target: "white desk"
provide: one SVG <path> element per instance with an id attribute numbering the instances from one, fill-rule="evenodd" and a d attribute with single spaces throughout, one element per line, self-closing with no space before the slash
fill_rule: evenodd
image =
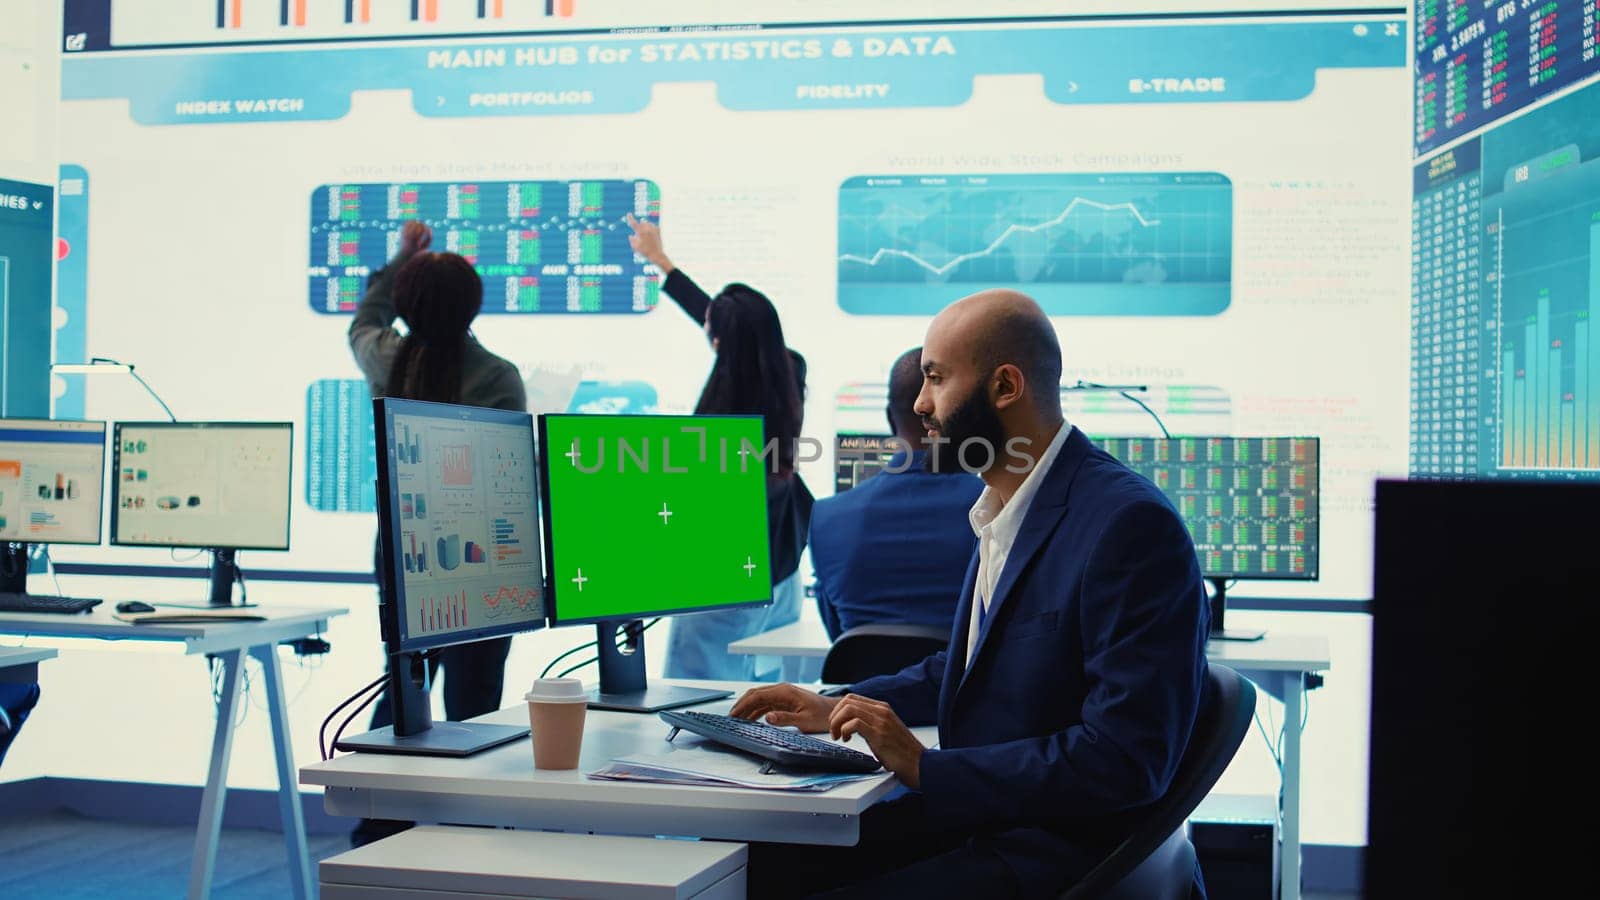
<path id="1" fill-rule="evenodd" d="M 114 602 L 108 601 L 86 614 L 0 613 L 0 634 L 182 643 L 188 655 L 214 654 L 223 666 L 223 688 L 218 708 L 208 776 L 204 788 L 192 864 L 189 898 L 209 897 L 223 810 L 245 655 L 256 657 L 262 666 L 279 781 L 279 801 L 294 896 L 299 900 L 315 897 L 303 815 L 295 779 L 287 707 L 276 648 L 279 643 L 325 631 L 327 619 L 347 613 L 345 608 L 299 609 L 270 606 L 253 607 L 250 611 L 266 616 L 265 621 L 131 625 L 114 619 Z"/>
<path id="2" fill-rule="evenodd" d="M 797 622 L 732 642 L 728 647 L 729 653 L 737 655 L 775 656 L 781 659 L 783 681 L 798 681 L 801 667 L 807 659 L 824 659 L 832 643 L 821 620 L 801 617 Z"/>
<path id="3" fill-rule="evenodd" d="M 891 774 L 843 784 L 823 793 L 790 793 L 726 788 L 602 781 L 584 777 L 621 755 L 664 752 L 675 746 L 665 741 L 670 728 L 655 715 L 589 710 L 578 770 L 566 771 L 535 770 L 529 738 L 463 759 L 353 753 L 300 769 L 300 783 L 325 787 L 325 809 L 333 815 L 625 835 L 666 835 L 730 840 L 852 845 L 859 840 L 859 815 L 899 785 Z M 519 704 L 474 720 L 506 724 L 527 724 L 526 705 Z M 730 699 L 695 708 L 724 713 L 734 702 Z M 742 691 L 748 685 L 707 682 L 685 682 Z M 916 730 L 926 744 L 935 741 L 933 728 Z M 687 745 L 698 739 L 684 732 L 674 742 Z"/>
<path id="4" fill-rule="evenodd" d="M 1207 648 L 1208 659 L 1236 670 L 1285 704 L 1285 721 L 1296 725 L 1285 729 L 1282 782 L 1283 795 L 1281 889 L 1281 900 L 1299 900 L 1301 879 L 1300 832 L 1301 733 L 1298 724 L 1303 718 L 1307 674 L 1324 672 L 1331 668 L 1327 638 L 1320 636 L 1269 632 L 1263 640 L 1249 642 L 1211 641 Z M 806 660 L 825 657 L 831 644 L 821 621 L 803 618 L 798 622 L 730 643 L 729 653 L 748 655 L 776 655 L 783 659 L 784 678 L 791 679 Z"/>
<path id="5" fill-rule="evenodd" d="M 10 647 L 0 646 L 0 682 L 37 682 L 37 663 L 55 657 L 57 653 L 56 649 L 44 648 Z"/>

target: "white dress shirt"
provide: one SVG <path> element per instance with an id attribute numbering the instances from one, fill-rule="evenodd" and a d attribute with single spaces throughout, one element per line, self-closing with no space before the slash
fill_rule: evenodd
<path id="1" fill-rule="evenodd" d="M 979 636 L 982 617 L 986 615 L 1012 547 L 1034 497 L 1072 428 L 1069 422 L 1063 421 L 1047 448 L 1007 503 L 992 487 L 986 487 L 969 513 L 969 522 L 978 538 L 979 560 L 967 641 L 967 666 L 971 665 Z M 1014 464 L 1014 458 L 1002 452 L 998 456 L 997 465 Z"/>

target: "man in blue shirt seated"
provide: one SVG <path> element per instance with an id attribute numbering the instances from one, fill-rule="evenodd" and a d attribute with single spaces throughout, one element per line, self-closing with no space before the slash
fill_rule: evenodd
<path id="1" fill-rule="evenodd" d="M 816 599 L 831 640 L 862 624 L 924 624 L 949 629 L 960 597 L 961 580 L 977 542 L 966 516 L 984 487 L 981 480 L 956 466 L 954 473 L 936 473 L 928 464 L 928 432 L 913 408 L 922 385 L 921 347 L 902 354 L 891 369 L 887 415 L 892 432 L 903 447 L 884 471 L 848 490 L 814 504 L 809 542 L 816 575 Z"/>
<path id="2" fill-rule="evenodd" d="M 1054 329 L 1036 302 L 1016 292 L 997 290 L 966 297 L 939 313 L 928 329 L 922 356 L 924 383 L 915 408 L 928 424 L 935 454 L 951 454 L 987 485 L 969 515 L 980 546 L 968 569 L 948 648 L 896 674 L 866 679 L 839 699 L 787 684 L 754 688 L 736 702 L 732 715 L 861 740 L 909 792 L 865 811 L 855 847 L 750 844 L 750 896 L 909 897 L 1055 898 L 1078 881 L 1134 828 L 1168 790 L 1207 696 L 1208 613 L 1195 548 L 1178 513 L 1155 486 L 1098 448 L 1063 418 L 1058 393 L 1063 361 Z M 938 748 L 926 748 L 908 726 L 938 725 Z"/>

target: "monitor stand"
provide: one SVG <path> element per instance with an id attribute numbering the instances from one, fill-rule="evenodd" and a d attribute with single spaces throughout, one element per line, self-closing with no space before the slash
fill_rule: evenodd
<path id="1" fill-rule="evenodd" d="M 240 577 L 240 571 L 235 559 L 236 550 L 219 548 L 211 550 L 212 560 L 208 577 L 209 589 L 207 603 L 162 602 L 161 607 L 191 609 L 206 609 L 240 607 L 252 607 L 258 604 L 241 602 L 237 604 L 233 602 L 233 587 Z"/>
<path id="2" fill-rule="evenodd" d="M 390 653 L 387 689 L 395 724 L 339 740 L 335 745 L 336 750 L 422 756 L 465 757 L 529 736 L 529 727 L 470 722 L 432 722 L 430 701 L 430 677 L 424 653 L 420 652 Z"/>
<path id="3" fill-rule="evenodd" d="M 597 690 L 591 692 L 588 705 L 590 709 L 642 713 L 651 713 L 723 699 L 732 696 L 732 691 L 671 686 L 651 686 L 647 684 L 645 669 L 644 625 L 641 620 L 603 620 L 597 624 L 597 651 L 600 674 L 600 684 Z"/>
<path id="4" fill-rule="evenodd" d="M 1210 631 L 1208 636 L 1209 640 L 1239 641 L 1257 641 L 1263 639 L 1265 632 L 1261 630 L 1232 630 L 1224 628 L 1224 620 L 1226 604 L 1225 578 L 1210 578 L 1213 590 L 1210 600 Z"/>
<path id="5" fill-rule="evenodd" d="M 0 593 L 25 594 L 29 564 L 28 544 L 24 542 L 7 542 L 0 542 Z"/>

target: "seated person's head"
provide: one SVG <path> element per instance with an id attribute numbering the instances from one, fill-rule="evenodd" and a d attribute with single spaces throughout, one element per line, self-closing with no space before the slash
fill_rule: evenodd
<path id="1" fill-rule="evenodd" d="M 930 324 L 920 358 L 925 380 L 914 407 L 936 441 L 929 456 L 944 470 L 944 456 L 956 455 L 962 467 L 977 473 L 1008 462 L 1006 442 L 1013 437 L 1030 436 L 1062 420 L 1059 389 L 1062 366 L 1060 346 L 1053 325 L 1035 301 L 1022 293 L 1006 290 L 991 290 L 968 296 L 948 306 Z M 1033 447 L 1020 450 L 1035 459 L 1045 448 Z"/>
<path id="2" fill-rule="evenodd" d="M 892 434 L 909 444 L 915 450 L 924 450 L 927 431 L 922 419 L 915 411 L 916 400 L 922 388 L 921 346 L 904 352 L 893 364 L 890 371 L 888 390 L 887 418 Z"/>

